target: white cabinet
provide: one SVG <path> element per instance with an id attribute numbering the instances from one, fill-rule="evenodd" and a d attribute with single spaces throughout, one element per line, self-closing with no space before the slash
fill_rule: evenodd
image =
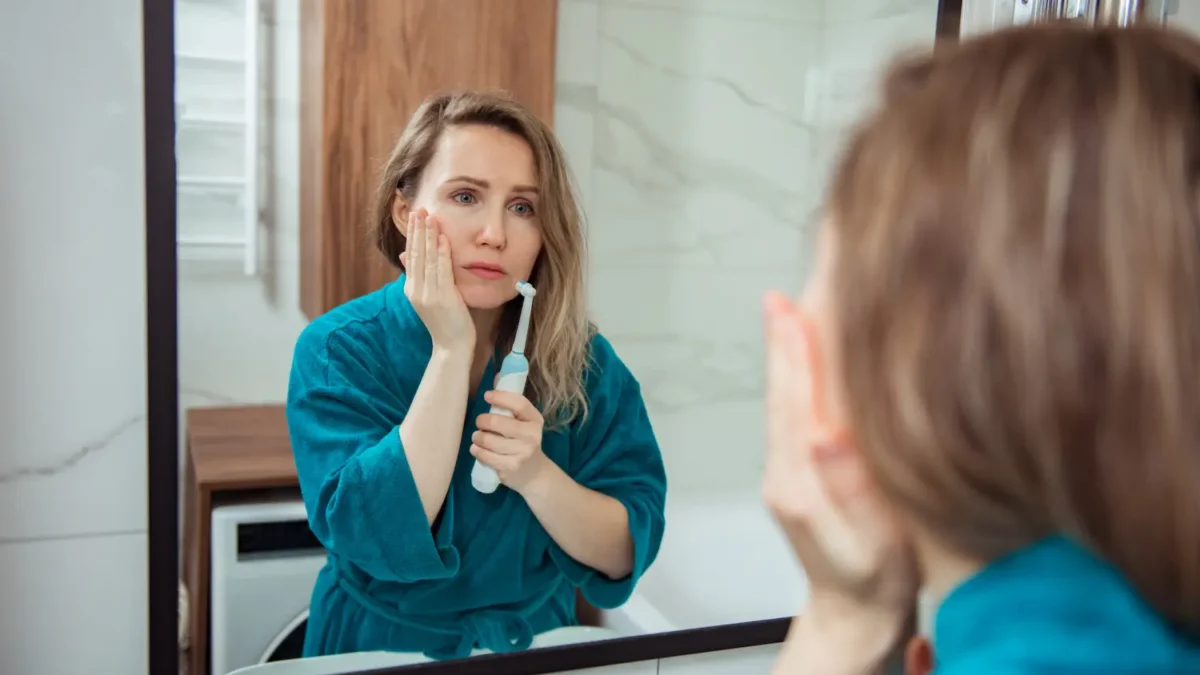
<path id="1" fill-rule="evenodd" d="M 658 675 L 768 675 L 777 657 L 781 645 L 777 643 L 768 645 L 723 651 L 703 653 L 664 659 L 659 660 Z"/>

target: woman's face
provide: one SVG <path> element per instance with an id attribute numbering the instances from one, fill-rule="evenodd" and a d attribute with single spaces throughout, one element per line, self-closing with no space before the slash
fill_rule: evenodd
<path id="1" fill-rule="evenodd" d="M 398 227 L 407 222 L 409 209 L 425 209 L 437 219 L 450 244 L 455 281 L 467 307 L 474 309 L 495 309 L 516 297 L 516 281 L 528 280 L 542 247 L 539 184 L 532 150 L 522 138 L 506 131 L 483 125 L 466 125 L 447 128 L 441 136 L 434 156 L 424 172 L 414 204 L 407 205 L 397 196 L 395 210 Z"/>

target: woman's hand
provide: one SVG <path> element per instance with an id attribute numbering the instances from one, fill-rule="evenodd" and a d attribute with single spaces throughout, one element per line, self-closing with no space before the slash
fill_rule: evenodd
<path id="1" fill-rule="evenodd" d="M 820 644 L 812 635 L 844 636 L 835 642 L 847 645 L 847 665 L 865 657 L 883 658 L 904 630 L 916 604 L 917 582 L 913 557 L 901 528 L 877 492 L 865 466 L 850 440 L 819 428 L 812 416 L 814 389 L 823 385 L 809 370 L 816 357 L 810 347 L 800 310 L 787 298 L 775 293 L 766 298 L 768 447 L 764 479 L 764 498 L 799 558 L 810 584 L 810 601 L 793 628 L 806 634 L 794 640 L 801 644 Z M 883 652 L 873 656 L 865 653 L 872 642 Z"/>
<path id="2" fill-rule="evenodd" d="M 405 249 L 399 259 L 406 272 L 404 291 L 430 334 L 435 348 L 447 351 L 471 353 L 475 343 L 475 331 L 473 322 L 455 283 L 449 241 L 440 231 L 438 221 L 423 209 L 410 214 Z"/>
<path id="3" fill-rule="evenodd" d="M 477 429 L 472 436 L 471 454 L 482 463 L 494 469 L 503 484 L 520 494 L 533 483 L 543 471 L 548 460 L 542 452 L 543 417 L 533 404 L 523 395 L 505 391 L 494 390 L 485 393 L 485 399 L 489 404 L 511 411 L 514 417 L 491 414 L 480 415 L 476 420 Z"/>

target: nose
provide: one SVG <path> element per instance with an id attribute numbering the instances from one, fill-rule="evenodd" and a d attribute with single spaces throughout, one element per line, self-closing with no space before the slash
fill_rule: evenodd
<path id="1" fill-rule="evenodd" d="M 477 243 L 480 245 L 502 250 L 506 244 L 504 214 L 502 209 L 500 213 L 489 213 L 483 221 L 482 226 L 477 236 Z"/>

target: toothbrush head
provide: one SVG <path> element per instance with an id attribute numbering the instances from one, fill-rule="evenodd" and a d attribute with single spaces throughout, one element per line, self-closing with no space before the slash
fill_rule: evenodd
<path id="1" fill-rule="evenodd" d="M 536 290 L 530 283 L 523 281 L 518 281 L 516 284 L 516 291 L 527 298 L 533 298 L 536 294 Z"/>

